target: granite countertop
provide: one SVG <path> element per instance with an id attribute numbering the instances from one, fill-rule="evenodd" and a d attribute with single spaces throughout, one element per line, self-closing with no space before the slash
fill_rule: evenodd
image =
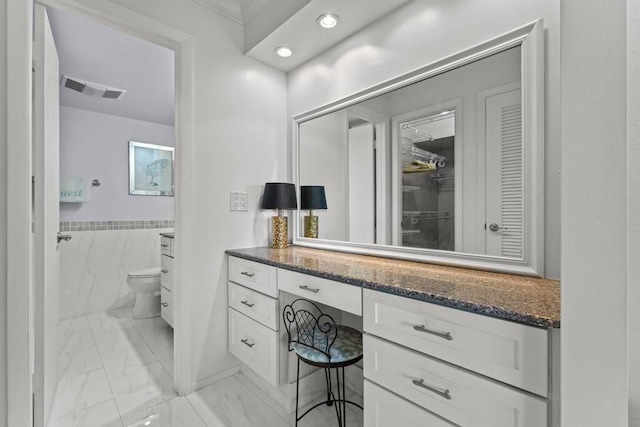
<path id="1" fill-rule="evenodd" d="M 274 249 L 267 247 L 227 250 L 227 254 L 257 262 L 367 288 L 480 314 L 542 328 L 560 328 L 560 282 L 556 280 L 542 279 L 474 270 L 331 251 L 295 246 L 284 249 Z"/>
<path id="2" fill-rule="evenodd" d="M 174 238 L 174 234 L 173 232 L 169 232 L 167 233 L 160 233 L 161 236 L 173 239 Z"/>

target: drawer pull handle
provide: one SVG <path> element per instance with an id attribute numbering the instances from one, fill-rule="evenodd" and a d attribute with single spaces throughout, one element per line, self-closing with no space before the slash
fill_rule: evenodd
<path id="1" fill-rule="evenodd" d="M 160 304 L 164 307 L 168 307 L 170 305 L 167 303 L 163 302 Z"/>
<path id="2" fill-rule="evenodd" d="M 453 340 L 453 336 L 448 332 L 444 333 L 431 330 L 428 329 L 422 325 L 415 325 L 417 326 L 413 326 L 413 329 L 417 331 L 426 333 L 434 335 L 447 340 Z"/>
<path id="3" fill-rule="evenodd" d="M 424 383 L 424 379 L 416 380 L 415 379 L 411 382 L 415 385 L 421 387 L 430 391 L 448 400 L 451 400 L 452 398 L 448 389 L 443 391 L 428 385 Z"/>
<path id="4" fill-rule="evenodd" d="M 240 341 L 246 345 L 251 348 L 252 347 L 256 344 L 254 343 L 249 343 L 247 339 L 243 339 Z"/>
<path id="5" fill-rule="evenodd" d="M 248 300 L 243 300 L 245 301 L 241 301 L 241 303 L 249 307 L 250 308 L 251 308 L 256 304 L 254 303 L 249 303 Z"/>
<path id="6" fill-rule="evenodd" d="M 245 272 L 244 271 L 239 274 L 246 276 L 250 278 L 254 277 L 255 274 L 253 273 L 251 273 Z"/>
<path id="7" fill-rule="evenodd" d="M 160 246 L 164 248 L 170 246 L 167 244 L 161 244 Z"/>
<path id="8" fill-rule="evenodd" d="M 318 293 L 320 289 L 316 288 L 311 288 L 306 285 L 303 285 L 299 286 L 300 289 L 308 291 L 315 293 Z"/>
<path id="9" fill-rule="evenodd" d="M 162 269 L 161 272 L 161 273 L 165 273 L 165 274 L 169 272 L 170 271 L 166 269 Z"/>

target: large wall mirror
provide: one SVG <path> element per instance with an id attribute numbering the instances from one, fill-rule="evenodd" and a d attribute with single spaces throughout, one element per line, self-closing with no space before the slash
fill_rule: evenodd
<path id="1" fill-rule="evenodd" d="M 295 117 L 294 171 L 298 186 L 319 185 L 325 188 L 328 209 L 314 212 L 319 218 L 318 239 L 303 237 L 303 217 L 308 214 L 301 210 L 294 222 L 294 242 L 300 245 L 537 276 L 543 275 L 543 36 L 542 21 L 537 21 L 377 86 Z"/>

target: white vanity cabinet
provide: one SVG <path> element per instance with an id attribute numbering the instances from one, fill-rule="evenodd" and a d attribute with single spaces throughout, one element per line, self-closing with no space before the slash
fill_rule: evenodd
<path id="1" fill-rule="evenodd" d="M 455 425 L 479 427 L 543 427 L 548 425 L 548 338 L 546 330 L 518 324 L 371 290 L 363 290 L 364 356 L 364 377 L 375 385 L 383 387 L 374 391 L 374 397 L 384 393 L 390 399 L 401 397 L 425 410 L 424 417 L 434 414 Z M 379 403 L 365 405 L 365 425 L 381 425 Z M 377 396 L 373 401 L 384 400 Z"/>
<path id="2" fill-rule="evenodd" d="M 280 306 L 278 298 L 277 281 L 277 268 L 247 260 L 233 257 L 228 258 L 228 348 L 231 353 L 274 387 L 278 387 L 281 381 L 280 356 L 281 351 L 280 338 Z"/>
<path id="3" fill-rule="evenodd" d="M 267 254 L 263 258 L 279 267 L 229 255 L 228 309 L 229 323 L 229 351 L 275 388 L 285 385 L 286 336 L 281 317 L 285 299 L 301 297 L 363 318 L 364 425 L 381 427 L 390 425 L 460 427 L 559 427 L 559 329 L 531 326 L 385 292 L 389 285 L 380 285 L 382 290 L 355 285 L 350 271 L 342 272 L 346 280 L 338 281 L 320 277 L 325 274 L 335 277 L 340 268 L 347 268 L 343 261 L 327 267 L 316 275 L 292 271 L 291 258 L 282 267 Z M 375 276 L 377 266 L 373 261 L 353 255 L 356 274 L 362 271 L 366 262 L 372 263 L 368 278 Z M 470 278 L 471 293 L 481 291 Z M 301 265 L 311 259 L 306 249 Z M 516 316 L 527 316 L 528 311 L 521 311 Z M 423 271 L 416 271 L 416 277 L 422 278 Z M 318 258 L 326 255 L 319 251 Z M 406 289 L 411 286 L 409 277 Z"/>
<path id="4" fill-rule="evenodd" d="M 173 314 L 172 293 L 174 277 L 173 272 L 174 257 L 173 256 L 173 238 L 163 235 L 161 237 L 161 317 L 173 328 Z"/>

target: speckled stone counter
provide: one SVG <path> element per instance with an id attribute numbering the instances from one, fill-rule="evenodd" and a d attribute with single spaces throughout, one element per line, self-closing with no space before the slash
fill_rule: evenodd
<path id="1" fill-rule="evenodd" d="M 556 280 L 541 279 L 442 266 L 384 258 L 344 253 L 296 246 L 285 249 L 272 249 L 267 247 L 227 250 L 227 254 L 257 262 L 397 295 L 537 327 L 548 328 L 560 328 L 560 283 Z"/>

